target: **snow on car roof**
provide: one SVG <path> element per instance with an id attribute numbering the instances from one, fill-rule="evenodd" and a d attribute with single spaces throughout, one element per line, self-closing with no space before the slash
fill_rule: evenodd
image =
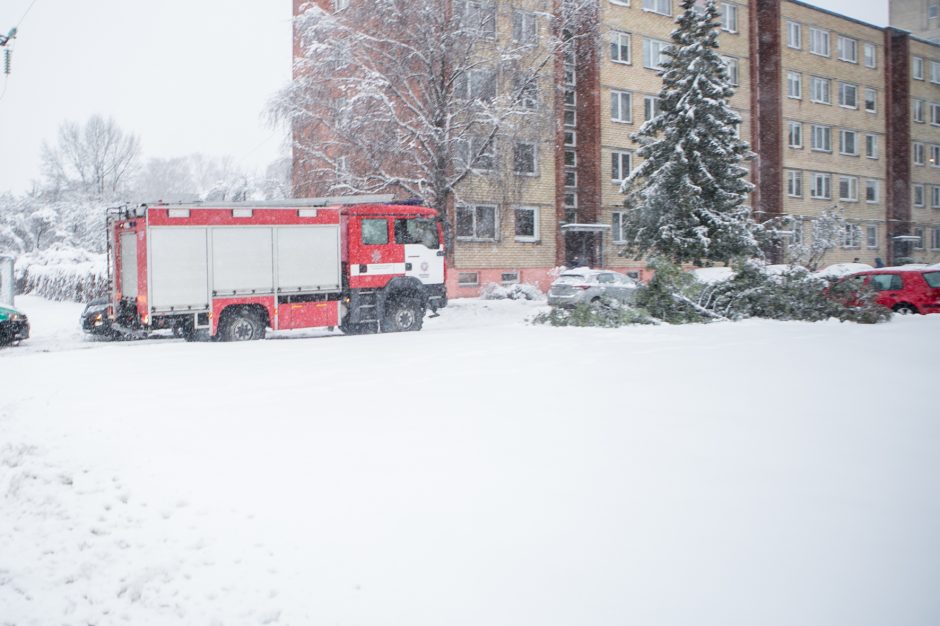
<path id="1" fill-rule="evenodd" d="M 816 275 L 826 277 L 838 277 L 845 276 L 859 272 L 876 269 L 870 265 L 859 263 L 837 263 L 829 266 L 817 272 Z"/>

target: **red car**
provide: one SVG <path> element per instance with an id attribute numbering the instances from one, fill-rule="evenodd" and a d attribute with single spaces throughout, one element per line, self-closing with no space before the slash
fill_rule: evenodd
<path id="1" fill-rule="evenodd" d="M 900 314 L 926 313 L 940 313 L 940 270 L 935 269 L 907 268 L 883 268 L 856 273 L 844 279 L 843 285 L 858 288 L 866 285 L 876 292 L 876 302 Z"/>

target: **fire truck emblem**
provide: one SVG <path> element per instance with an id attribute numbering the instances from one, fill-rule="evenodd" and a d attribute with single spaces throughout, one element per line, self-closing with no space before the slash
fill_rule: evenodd
<path id="1" fill-rule="evenodd" d="M 381 255 L 379 251 L 377 250 L 376 250 L 372 252 L 371 259 L 373 263 L 379 263 L 381 259 Z"/>
<path id="2" fill-rule="evenodd" d="M 426 262 L 422 262 L 420 267 L 422 272 L 427 272 L 429 268 L 429 266 L 428 262 L 424 261 Z"/>

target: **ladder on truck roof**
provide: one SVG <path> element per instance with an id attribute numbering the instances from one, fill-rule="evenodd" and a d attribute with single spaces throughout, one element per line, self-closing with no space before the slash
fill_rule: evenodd
<path id="1" fill-rule="evenodd" d="M 394 198 L 393 194 L 378 194 L 374 195 L 342 196 L 309 198 L 291 198 L 275 201 L 249 202 L 200 202 L 160 203 L 144 204 L 148 208 L 163 208 L 167 207 L 180 208 L 272 208 L 321 207 L 338 205 L 383 204 L 392 203 Z"/>

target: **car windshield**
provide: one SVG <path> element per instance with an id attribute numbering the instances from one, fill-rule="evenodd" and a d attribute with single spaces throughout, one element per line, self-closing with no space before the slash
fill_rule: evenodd
<path id="1" fill-rule="evenodd" d="M 936 272 L 927 272 L 923 274 L 924 278 L 930 287 L 935 288 L 940 288 L 940 271 Z"/>
<path id="2" fill-rule="evenodd" d="M 399 244 L 421 244 L 429 248 L 435 249 L 439 247 L 439 242 L 437 226 L 436 222 L 431 219 L 413 218 L 407 219 L 397 219 L 395 222 L 395 241 Z"/>
<path id="3" fill-rule="evenodd" d="M 555 281 L 559 284 L 580 284 L 588 281 L 587 277 L 583 275 L 579 274 L 563 274 Z"/>

